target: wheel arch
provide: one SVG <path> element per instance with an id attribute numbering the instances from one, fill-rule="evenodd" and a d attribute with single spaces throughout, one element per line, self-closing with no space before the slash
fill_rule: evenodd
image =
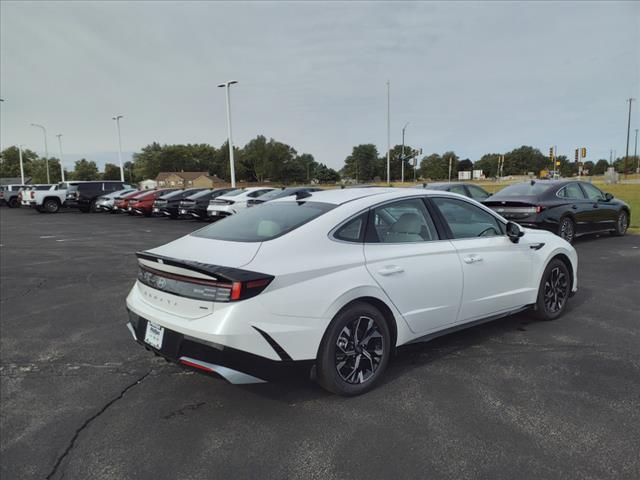
<path id="1" fill-rule="evenodd" d="M 43 198 L 42 204 L 43 206 L 45 202 L 49 200 L 53 200 L 57 202 L 60 206 L 62 203 L 59 197 L 52 195 L 51 195 Z"/>

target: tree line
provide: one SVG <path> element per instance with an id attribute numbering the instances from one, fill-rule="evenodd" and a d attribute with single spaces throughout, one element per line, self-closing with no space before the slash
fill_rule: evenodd
<path id="1" fill-rule="evenodd" d="M 354 146 L 339 172 L 317 161 L 308 153 L 299 153 L 288 144 L 259 135 L 240 148 L 234 147 L 236 180 L 246 182 L 269 182 L 282 184 L 333 183 L 343 180 L 361 183 L 386 181 L 387 156 L 379 153 L 374 143 Z M 133 155 L 133 160 L 124 163 L 125 180 L 134 183 L 144 179 L 154 179 L 160 171 L 205 171 L 226 181 L 230 181 L 229 150 L 226 142 L 217 148 L 207 144 L 184 144 L 164 145 L 154 142 Z M 390 151 L 390 181 L 400 181 L 404 164 L 404 180 L 448 180 L 451 163 L 451 179 L 457 179 L 459 171 L 482 170 L 486 177 L 496 177 L 498 173 L 498 160 L 502 154 L 488 152 L 475 162 L 467 158 L 462 159 L 452 151 L 422 155 L 409 145 L 395 145 Z M 504 154 L 503 175 L 520 175 L 553 169 L 550 158 L 534 147 L 522 146 Z M 120 180 L 120 169 L 115 163 L 106 163 L 101 173 L 95 161 L 83 159 L 74 162 L 73 170 L 65 170 L 66 180 Z M 46 159 L 27 149 L 22 152 L 25 176 L 31 177 L 33 183 L 46 183 Z M 12 145 L 0 153 L 0 177 L 20 177 L 18 148 Z M 576 163 L 565 156 L 555 158 L 561 163 L 559 169 L 562 176 L 574 176 L 578 169 Z M 610 165 L 606 158 L 587 162 L 583 166 L 592 174 L 603 174 Z M 48 159 L 51 183 L 61 181 L 59 158 L 52 157 Z M 624 167 L 624 158 L 618 158 L 612 164 L 622 174 Z M 629 157 L 628 170 L 633 171 L 638 157 Z"/>

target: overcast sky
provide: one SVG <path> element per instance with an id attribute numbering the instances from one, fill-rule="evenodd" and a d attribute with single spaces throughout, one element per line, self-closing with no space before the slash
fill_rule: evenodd
<path id="1" fill-rule="evenodd" d="M 127 2 L 2 2 L 0 41 L 1 147 L 21 143 L 42 153 L 42 133 L 28 124 L 35 121 L 48 127 L 49 153 L 58 155 L 56 133 L 62 133 L 68 162 L 80 154 L 99 161 L 116 160 L 117 142 L 112 114 L 122 114 L 123 150 L 134 152 L 150 142 L 223 144 L 227 136 L 224 92 L 215 85 L 230 78 L 240 83 L 232 88 L 234 144 L 241 146 L 259 133 L 290 144 L 299 152 L 312 153 L 316 159 L 338 169 L 355 144 L 374 142 L 382 153 L 386 147 L 386 80 L 391 80 L 391 142 L 401 143 L 401 128 L 407 121 L 406 143 L 423 149 L 425 153 L 451 151 L 476 161 L 485 152 L 504 152 L 526 143 L 547 152 L 554 143 L 561 154 L 571 155 L 576 145 L 589 147 L 589 159 L 608 158 L 610 149 L 624 156 L 627 120 L 627 97 L 640 98 L 640 2 L 387 3 L 379 2 L 324 3 L 264 2 L 249 3 Z M 631 132 L 640 125 L 640 111 L 634 103 Z"/>

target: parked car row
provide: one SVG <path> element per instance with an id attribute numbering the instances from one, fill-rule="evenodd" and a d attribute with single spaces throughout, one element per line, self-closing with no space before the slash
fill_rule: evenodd
<path id="1" fill-rule="evenodd" d="M 321 190 L 316 187 L 273 188 L 269 187 L 231 188 L 205 189 L 207 188 L 138 190 L 122 181 L 63 182 L 55 185 L 7 185 L 0 188 L 0 201 L 12 207 L 29 206 L 42 213 L 56 213 L 62 206 L 76 208 L 83 212 L 95 212 L 106 211 L 113 213 L 125 212 L 132 215 L 155 216 L 204 220 L 216 220 L 275 199 Z M 424 184 L 417 188 L 455 193 L 477 200 L 506 218 L 526 227 L 548 230 L 571 242 L 580 235 L 598 232 L 609 232 L 619 235 L 624 235 L 630 223 L 631 210 L 627 204 L 587 182 L 574 180 L 533 180 L 505 187 L 493 195 L 476 185 L 457 182 Z"/>

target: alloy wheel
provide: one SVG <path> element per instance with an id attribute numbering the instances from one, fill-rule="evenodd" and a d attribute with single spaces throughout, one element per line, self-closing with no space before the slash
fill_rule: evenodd
<path id="1" fill-rule="evenodd" d="M 623 235 L 626 231 L 628 227 L 628 217 L 626 212 L 625 211 L 621 211 L 618 217 L 618 232 Z"/>
<path id="2" fill-rule="evenodd" d="M 574 231 L 574 226 L 572 220 L 568 218 L 564 218 L 561 224 L 560 233 L 560 237 L 571 243 L 574 237 L 575 232 Z"/>
<path id="3" fill-rule="evenodd" d="M 336 343 L 335 363 L 337 372 L 344 381 L 351 384 L 361 384 L 366 382 L 374 376 L 384 356 L 384 346 L 382 334 L 378 326 L 374 320 L 365 316 L 360 316 L 347 323 L 338 336 Z"/>
<path id="4" fill-rule="evenodd" d="M 566 273 L 559 268 L 561 267 L 556 267 L 552 269 L 547 278 L 544 285 L 544 306 L 548 313 L 554 314 L 562 310 L 565 304 L 568 295 L 569 283 Z"/>

